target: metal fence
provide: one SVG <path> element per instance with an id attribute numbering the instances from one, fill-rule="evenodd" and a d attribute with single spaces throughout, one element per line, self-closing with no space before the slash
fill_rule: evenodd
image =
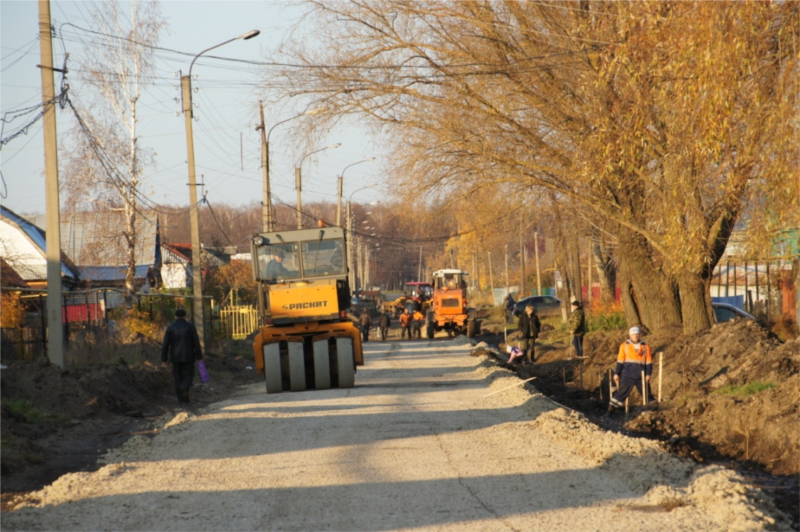
<path id="1" fill-rule="evenodd" d="M 258 312 L 252 305 L 242 305 L 240 306 L 231 306 L 221 309 L 219 314 L 222 333 L 226 338 L 239 339 L 243 339 L 257 330 Z"/>

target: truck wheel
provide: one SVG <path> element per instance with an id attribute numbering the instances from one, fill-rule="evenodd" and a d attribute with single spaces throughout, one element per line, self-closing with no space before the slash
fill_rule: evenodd
<path id="1" fill-rule="evenodd" d="M 426 328 L 426 335 L 428 339 L 433 339 L 435 335 L 435 328 L 433 323 L 428 323 L 427 327 Z"/>
<path id="2" fill-rule="evenodd" d="M 475 320 L 471 319 L 467 321 L 466 328 L 466 336 L 469 338 L 474 338 L 476 335 L 476 324 Z"/>

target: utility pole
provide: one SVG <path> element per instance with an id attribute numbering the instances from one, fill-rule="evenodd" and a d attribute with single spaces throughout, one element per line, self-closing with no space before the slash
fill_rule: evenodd
<path id="1" fill-rule="evenodd" d="M 542 295 L 541 279 L 540 270 L 539 256 L 538 235 L 538 231 L 534 233 L 535 246 L 535 261 L 537 281 L 537 295 Z"/>
<path id="2" fill-rule="evenodd" d="M 356 260 L 357 269 L 356 276 L 356 285 L 359 289 L 363 281 L 363 267 L 362 258 L 361 239 L 358 237 L 356 237 L 356 249 L 357 253 Z"/>
<path id="3" fill-rule="evenodd" d="M 269 232 L 274 230 L 274 224 L 272 212 L 271 194 L 269 170 L 269 144 L 265 127 L 265 123 L 263 106 L 263 102 L 259 102 L 261 124 L 255 129 L 261 131 L 262 143 L 262 156 L 261 161 L 262 165 L 263 185 L 262 212 L 263 232 Z"/>
<path id="4" fill-rule="evenodd" d="M 197 330 L 201 345 L 200 349 L 204 351 L 204 327 L 202 293 L 202 280 L 201 247 L 199 233 L 197 189 L 193 140 L 193 119 L 191 93 L 191 80 L 189 75 L 181 76 L 183 103 L 183 110 L 185 118 L 189 176 L 190 214 L 190 221 L 192 252 L 192 263 L 193 305 L 192 319 Z"/>
<path id="5" fill-rule="evenodd" d="M 525 249 L 523 241 L 523 227 L 522 220 L 523 222 L 522 209 L 520 212 L 520 223 L 519 225 L 520 229 L 519 234 L 520 256 L 520 298 L 525 295 Z"/>
<path id="6" fill-rule="evenodd" d="M 50 362 L 62 368 L 65 368 L 64 335 L 62 319 L 62 297 L 60 235 L 60 215 L 58 174 L 54 76 L 53 71 L 51 22 L 49 0 L 39 0 L 39 21 L 43 116 L 44 150 L 46 186 L 46 241 L 47 279 L 48 357 Z"/>
<path id="7" fill-rule="evenodd" d="M 347 219 L 347 236 L 349 243 L 347 251 L 348 277 L 351 291 L 355 290 L 355 280 L 354 276 L 355 274 L 353 264 L 353 248 L 355 245 L 355 239 L 352 230 L 351 202 L 348 200 L 346 213 Z"/>
<path id="8" fill-rule="evenodd" d="M 297 229 L 302 229 L 302 211 L 301 192 L 302 188 L 301 181 L 301 168 L 296 166 L 295 170 L 297 198 Z"/>
<path id="9" fill-rule="evenodd" d="M 422 282 L 422 252 L 423 250 L 421 245 L 420 247 L 419 261 L 418 272 L 418 282 Z"/>
<path id="10" fill-rule="evenodd" d="M 489 269 L 490 281 L 490 286 L 492 301 L 494 301 L 494 294 L 493 277 L 493 273 L 491 256 L 491 252 L 488 252 Z"/>
<path id="11" fill-rule="evenodd" d="M 587 256 L 587 303 L 591 303 L 592 299 L 592 265 L 591 267 L 593 248 L 593 243 L 590 237 L 589 244 L 589 248 Z"/>
<path id="12" fill-rule="evenodd" d="M 196 55 L 190 64 L 188 75 L 181 75 L 182 101 L 185 119 L 187 143 L 187 154 L 190 201 L 190 216 L 192 247 L 193 316 L 193 320 L 196 327 L 202 350 L 204 350 L 204 322 L 202 292 L 202 259 L 199 232 L 196 181 L 195 158 L 193 140 L 193 121 L 191 81 L 191 74 L 194 63 L 200 56 L 209 51 L 239 39 L 248 40 L 260 34 L 259 30 L 253 30 L 244 34 L 206 49 Z"/>
<path id="13" fill-rule="evenodd" d="M 370 290 L 370 250 L 368 245 L 365 245 L 365 288 Z"/>
<path id="14" fill-rule="evenodd" d="M 476 285 L 476 281 L 478 274 L 476 268 L 476 257 L 474 252 L 473 251 L 472 258 L 472 269 L 471 273 L 473 277 L 472 284 L 473 290 L 475 290 Z"/>
<path id="15" fill-rule="evenodd" d="M 338 190 L 337 213 L 337 226 L 341 226 L 341 202 L 343 191 L 343 176 L 339 174 L 338 179 Z"/>
<path id="16" fill-rule="evenodd" d="M 506 295 L 510 294 L 509 289 L 509 284 L 508 263 L 508 246 L 506 243 L 505 248 L 505 271 L 506 291 Z"/>

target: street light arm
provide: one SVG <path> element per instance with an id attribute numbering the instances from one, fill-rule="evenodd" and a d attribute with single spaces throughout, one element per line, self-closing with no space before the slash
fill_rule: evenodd
<path id="1" fill-rule="evenodd" d="M 278 126 L 285 123 L 304 116 L 311 116 L 319 113 L 325 110 L 322 108 L 314 108 L 286 119 L 278 122 L 272 126 L 269 130 L 267 134 L 267 141 L 268 143 L 272 131 Z"/>
<path id="2" fill-rule="evenodd" d="M 352 202 L 352 198 L 357 192 L 370 188 L 374 188 L 378 185 L 376 184 L 373 184 L 366 186 L 356 190 L 349 196 L 348 202 L 350 203 Z"/>
<path id="3" fill-rule="evenodd" d="M 365 159 L 351 164 L 345 167 L 342 171 L 340 175 L 343 177 L 346 170 L 351 167 L 365 162 L 369 162 L 375 160 L 375 157 L 370 157 L 372 158 Z"/>
<path id="4" fill-rule="evenodd" d="M 328 149 L 333 149 L 338 147 L 342 144 L 338 143 L 337 143 L 336 144 L 319 149 L 315 151 L 309 153 L 304 156 L 297 165 L 297 167 L 301 167 L 304 160 L 308 157 L 314 154 L 324 151 Z"/>
<path id="5" fill-rule="evenodd" d="M 260 34 L 260 30 L 252 30 L 237 37 L 228 40 L 218 44 L 200 52 L 200 53 L 195 56 L 190 65 L 189 72 L 189 76 L 191 79 L 191 72 L 194 64 L 197 59 L 201 56 L 207 52 L 239 39 L 246 40 L 254 37 Z"/>

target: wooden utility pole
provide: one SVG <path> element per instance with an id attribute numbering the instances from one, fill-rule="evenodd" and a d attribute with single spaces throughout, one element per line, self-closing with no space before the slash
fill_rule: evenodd
<path id="1" fill-rule="evenodd" d="M 520 228 L 519 235 L 520 257 L 520 297 L 524 296 L 526 291 L 525 288 L 525 249 L 523 239 L 523 221 L 522 210 L 520 210 L 520 222 L 519 226 Z"/>
<path id="2" fill-rule="evenodd" d="M 274 231 L 274 224 L 271 199 L 271 194 L 269 170 L 269 145 L 266 132 L 263 106 L 263 102 L 259 102 L 261 123 L 256 129 L 261 131 L 262 143 L 262 156 L 261 161 L 262 165 L 263 187 L 262 212 L 263 232 Z"/>
<path id="3" fill-rule="evenodd" d="M 420 247 L 419 259 L 418 272 L 418 282 L 422 282 L 422 252 L 423 250 L 421 245 Z"/>
<path id="4" fill-rule="evenodd" d="M 39 0 L 39 24 L 42 90 L 46 199 L 46 249 L 47 271 L 47 291 L 48 355 L 50 362 L 62 368 L 65 368 L 64 335 L 62 320 L 62 292 L 60 238 L 60 218 L 55 101 L 55 92 L 53 67 L 51 21 L 49 0 Z"/>
<path id="5" fill-rule="evenodd" d="M 537 295 L 542 295 L 541 278 L 539 256 L 538 235 L 538 231 L 534 233 L 535 253 L 535 260 L 537 283 Z"/>
<path id="6" fill-rule="evenodd" d="M 493 273 L 491 256 L 491 252 L 487 252 L 488 254 L 489 269 L 490 281 L 490 286 L 492 301 L 494 300 L 493 289 L 494 291 L 493 280 Z"/>
<path id="7" fill-rule="evenodd" d="M 505 279 L 506 295 L 510 294 L 509 293 L 509 283 L 508 262 L 508 246 L 506 243 L 505 248 Z"/>
<path id="8" fill-rule="evenodd" d="M 301 170 L 300 166 L 295 168 L 296 180 L 297 202 L 297 229 L 302 229 L 302 206 L 301 193 L 302 189 L 301 178 Z"/>
<path id="9" fill-rule="evenodd" d="M 592 265 L 593 243 L 590 238 L 589 243 L 589 247 L 587 257 L 587 300 L 586 298 L 587 303 L 591 303 L 592 299 Z"/>
<path id="10" fill-rule="evenodd" d="M 353 251 L 357 241 L 353 235 L 351 209 L 351 204 L 348 200 L 346 212 L 347 220 L 347 237 L 348 241 L 347 252 L 348 277 L 351 291 L 355 290 L 355 271 L 353 261 Z"/>

